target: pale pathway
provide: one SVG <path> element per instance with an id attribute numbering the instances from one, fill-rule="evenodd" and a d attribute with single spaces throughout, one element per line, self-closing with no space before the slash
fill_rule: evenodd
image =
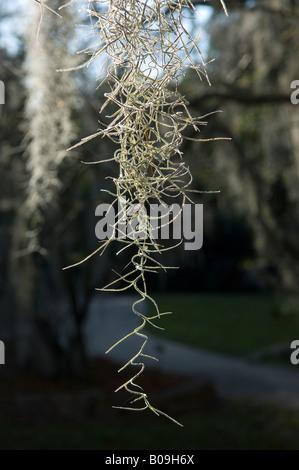
<path id="1" fill-rule="evenodd" d="M 247 397 L 255 400 L 273 403 L 299 409 L 299 365 L 291 369 L 261 364 L 244 359 L 218 354 L 187 346 L 150 335 L 145 352 L 158 358 L 158 362 L 146 359 L 147 367 L 155 367 L 162 371 L 185 375 L 194 379 L 212 381 L 220 396 L 228 396 Z M 123 296 L 118 297 L 100 296 L 95 298 L 91 306 L 89 317 L 85 329 L 85 335 L 89 356 L 102 356 L 116 341 L 136 328 L 139 324 L 138 318 L 133 315 L 131 309 L 133 297 Z M 106 356 L 122 365 L 135 355 L 142 343 L 141 338 L 132 337 L 115 348 Z"/>

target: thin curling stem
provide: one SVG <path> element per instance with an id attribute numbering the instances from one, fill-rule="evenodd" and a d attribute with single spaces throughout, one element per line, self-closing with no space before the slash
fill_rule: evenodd
<path id="1" fill-rule="evenodd" d="M 115 199 L 111 206 L 116 206 L 118 201 L 125 201 L 125 210 L 127 217 L 125 230 L 118 222 L 113 228 L 125 237 L 119 239 L 115 238 L 105 242 L 93 253 L 86 257 L 84 261 L 104 249 L 111 242 L 116 240 L 124 244 L 124 248 L 133 247 L 134 251 L 128 273 L 125 268 L 121 273 L 117 273 L 117 278 L 100 290 L 113 291 L 135 290 L 141 298 L 132 306 L 133 313 L 140 318 L 140 325 L 110 348 L 108 352 L 133 334 L 144 341 L 139 350 L 120 370 L 132 365 L 139 368 L 137 373 L 116 390 L 124 389 L 134 396 L 131 404 L 142 401 L 144 406 L 125 408 L 131 410 L 149 410 L 158 415 L 163 415 L 180 425 L 177 421 L 151 405 L 145 392 L 135 383 L 144 369 L 143 357 L 152 357 L 144 353 L 149 338 L 141 331 L 148 323 L 157 327 L 155 321 L 167 313 L 160 313 L 157 304 L 147 292 L 146 273 L 168 268 L 154 258 L 167 249 L 160 246 L 152 235 L 149 217 L 131 209 L 137 206 L 148 207 L 155 201 L 159 203 L 170 197 L 180 202 L 182 208 L 186 199 L 191 201 L 187 192 L 191 192 L 192 176 L 188 167 L 182 159 L 181 147 L 186 137 L 186 130 L 191 127 L 198 133 L 200 126 L 207 124 L 201 120 L 205 117 L 193 117 L 188 108 L 188 103 L 178 90 L 179 82 L 188 69 L 195 71 L 199 79 L 209 81 L 205 63 L 197 42 L 198 34 L 194 39 L 186 28 L 186 19 L 197 12 L 190 0 L 109 0 L 88 1 L 86 12 L 90 19 L 91 29 L 97 40 L 97 45 L 85 50 L 89 58 L 80 68 L 87 65 L 106 54 L 105 67 L 105 78 L 110 90 L 104 94 L 106 100 L 100 109 L 103 114 L 110 103 L 115 108 L 107 125 L 102 127 L 94 134 L 83 139 L 75 147 L 83 144 L 96 137 L 109 138 L 117 147 L 113 157 L 119 168 L 119 178 L 114 178 L 115 192 L 110 193 Z M 148 318 L 136 308 L 146 300 L 153 303 L 156 314 Z M 137 221 L 145 236 L 139 237 L 128 228 Z M 220 1 L 226 15 L 225 2 Z M 160 218 L 160 227 L 166 223 Z M 198 136 L 192 140 L 203 141 Z M 195 62 L 195 55 L 201 62 Z"/>

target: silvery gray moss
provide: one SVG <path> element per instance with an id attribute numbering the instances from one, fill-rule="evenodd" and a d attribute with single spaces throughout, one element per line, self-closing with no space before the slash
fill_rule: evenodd
<path id="1" fill-rule="evenodd" d="M 85 11 L 89 18 L 95 43 L 84 51 L 89 57 L 86 62 L 76 69 L 88 66 L 98 58 L 102 58 L 99 75 L 105 70 L 104 82 L 108 82 L 110 88 L 100 112 L 104 112 L 109 103 L 114 103 L 116 110 L 110 117 L 110 123 L 100 129 L 97 133 L 87 137 L 75 146 L 81 145 L 96 137 L 111 139 L 119 147 L 108 161 L 113 160 L 119 165 L 119 177 L 113 179 L 115 190 L 110 193 L 113 198 L 112 208 L 122 201 L 127 214 L 134 203 L 147 208 L 151 202 L 161 203 L 169 197 L 179 200 L 182 208 L 186 199 L 190 200 L 192 175 L 182 159 L 181 145 L 187 137 L 185 131 L 191 125 L 197 132 L 207 116 L 194 117 L 189 113 L 187 100 L 179 93 L 179 82 L 188 69 L 194 70 L 200 79 L 205 78 L 209 84 L 205 63 L 197 43 L 198 37 L 193 38 L 186 27 L 186 17 L 196 11 L 192 2 L 188 0 L 156 0 L 111 0 L 107 1 L 88 1 Z M 116 390 L 126 389 L 132 396 L 130 410 L 144 410 L 149 409 L 158 415 L 163 414 L 178 424 L 176 420 L 152 406 L 146 394 L 136 381 L 144 369 L 143 357 L 151 357 L 144 352 L 148 338 L 143 329 L 148 323 L 158 328 L 154 321 L 171 312 L 160 312 L 155 300 L 148 294 L 146 284 L 146 273 L 168 269 L 154 257 L 165 250 L 152 236 L 150 221 L 138 218 L 138 211 L 132 211 L 125 224 L 141 225 L 147 236 L 140 238 L 124 230 L 121 224 L 117 222 L 114 227 L 114 236 L 102 242 L 98 249 L 73 267 L 87 260 L 97 253 L 102 253 L 109 244 L 116 240 L 124 245 L 121 250 L 133 247 L 135 251 L 130 264 L 120 273 L 116 273 L 116 279 L 101 290 L 106 291 L 123 291 L 133 288 L 141 297 L 133 304 L 132 311 L 142 320 L 138 327 L 111 347 L 108 352 L 131 335 L 136 335 L 142 339 L 142 345 L 136 353 L 119 371 L 131 365 L 136 366 L 136 373 Z M 147 300 L 155 306 L 155 314 L 149 318 L 138 310 L 140 304 Z M 49 3 L 35 0 L 42 7 L 50 8 Z M 72 0 L 59 9 L 77 3 Z M 226 12 L 225 3 L 219 0 Z M 199 138 L 191 140 L 204 140 Z"/>
<path id="2" fill-rule="evenodd" d="M 66 150 L 76 138 L 77 130 L 72 117 L 72 112 L 75 108 L 76 85 L 69 75 L 56 73 L 57 68 L 74 66 L 78 63 L 76 59 L 68 53 L 69 43 L 73 33 L 74 8 L 67 10 L 62 23 L 59 17 L 46 10 L 43 15 L 45 20 L 42 28 L 39 27 L 40 15 L 38 8 L 32 8 L 29 26 L 26 36 L 26 49 L 27 97 L 25 109 L 25 128 L 28 145 L 26 150 L 27 158 L 27 168 L 29 176 L 25 206 L 25 211 L 34 219 L 33 228 L 43 222 L 45 213 L 49 211 L 55 200 L 55 196 L 61 185 L 58 174 L 60 167 L 67 155 Z M 58 0 L 51 0 L 52 8 L 58 8 L 62 3 Z"/>

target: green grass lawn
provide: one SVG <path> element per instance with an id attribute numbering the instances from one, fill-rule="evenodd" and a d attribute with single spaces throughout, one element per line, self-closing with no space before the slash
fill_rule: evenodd
<path id="1" fill-rule="evenodd" d="M 161 311 L 172 311 L 172 315 L 161 317 L 157 324 L 165 328 L 165 331 L 150 328 L 151 333 L 195 347 L 199 347 L 214 351 L 236 355 L 246 355 L 253 351 L 281 342 L 289 343 L 295 339 L 299 339 L 299 308 L 297 313 L 295 304 L 291 310 L 284 307 L 287 303 L 280 299 L 276 299 L 276 303 L 270 296 L 255 294 L 183 294 L 170 293 L 153 295 Z M 273 308 L 276 308 L 279 301 L 281 313 L 277 318 L 272 315 Z M 154 313 L 154 308 L 150 304 L 148 313 Z"/>

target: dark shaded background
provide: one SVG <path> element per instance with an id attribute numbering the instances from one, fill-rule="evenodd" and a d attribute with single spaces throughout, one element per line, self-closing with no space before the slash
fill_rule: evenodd
<path id="1" fill-rule="evenodd" d="M 102 357 L 90 357 L 83 332 L 96 290 L 114 278 L 112 270 L 126 264 L 126 255 L 116 257 L 117 247 L 108 248 L 102 257 L 94 257 L 73 270 L 62 271 L 62 267 L 77 262 L 98 247 L 94 233 L 96 205 L 109 201 L 109 194 L 99 192 L 101 188 L 112 189 L 112 181 L 105 177 L 117 174 L 115 164 L 84 166 L 79 161 L 94 161 L 116 150 L 109 142 L 93 140 L 70 156 L 59 170 L 62 187 L 51 210 L 45 211 L 41 222 L 35 225 L 34 217 L 27 218 L 24 209 L 28 180 L 26 130 L 24 108 L 27 97 L 24 40 L 16 29 L 17 47 L 9 49 L 3 45 L 0 49 L 0 78 L 6 85 L 6 104 L 0 106 L 1 184 L 0 217 L 0 338 L 6 345 L 6 366 L 0 366 L 0 413 L 3 426 L 0 432 L 0 448 L 72 448 L 127 449 L 298 448 L 297 436 L 299 420 L 298 411 L 246 399 L 224 398 L 211 381 L 200 380 L 196 387 L 180 387 L 189 381 L 182 376 L 149 369 L 142 380 L 147 389 L 168 412 L 186 423 L 183 431 L 153 415 L 124 412 L 110 408 L 116 398 L 112 391 L 120 385 L 117 365 Z M 283 317 L 291 300 L 291 314 L 297 316 L 299 307 L 297 277 L 299 262 L 298 235 L 299 213 L 299 108 L 290 101 L 291 83 L 299 78 L 298 52 L 299 38 L 299 6 L 292 0 L 228 1 L 229 17 L 225 18 L 217 2 L 207 2 L 212 13 L 206 29 L 209 39 L 208 58 L 217 58 L 208 67 L 212 86 L 196 81 L 190 72 L 181 83 L 182 93 L 188 98 L 192 113 L 203 115 L 215 110 L 223 110 L 208 118 L 208 126 L 200 130 L 203 138 L 226 136 L 233 140 L 183 144 L 184 157 L 194 176 L 193 189 L 222 192 L 195 196 L 195 202 L 204 204 L 204 245 L 200 251 L 184 251 L 183 246 L 165 254 L 165 265 L 177 265 L 179 269 L 148 277 L 149 290 L 159 295 L 167 293 L 186 295 L 186 311 L 182 312 L 188 321 L 188 300 L 193 294 L 265 296 L 269 299 L 269 315 L 274 322 Z M 71 115 L 78 129 L 78 139 L 94 132 L 98 126 L 98 112 L 105 90 L 85 85 L 92 80 L 88 71 L 75 74 L 79 97 Z M 0 17 L 0 40 L 7 39 L 7 24 L 15 28 L 15 12 L 3 10 Z M 41 249 L 28 250 L 28 236 L 34 227 L 38 227 Z M 274 360 L 287 356 L 284 348 L 275 348 Z M 287 359 L 279 366 L 296 368 Z M 294 338 L 298 337 L 298 322 L 294 322 Z M 188 343 L 188 338 L 181 338 L 181 343 Z"/>

